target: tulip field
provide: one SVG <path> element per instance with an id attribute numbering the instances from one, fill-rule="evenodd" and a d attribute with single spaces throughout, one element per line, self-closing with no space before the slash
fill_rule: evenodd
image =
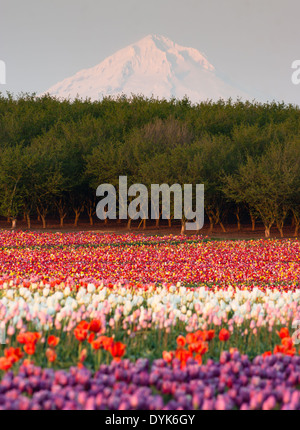
<path id="1" fill-rule="evenodd" d="M 0 231 L 0 380 L 0 409 L 40 409 L 45 410 L 64 409 L 137 410 L 256 409 L 300 409 L 300 243 L 297 239 L 277 240 L 244 240 L 218 241 L 199 236 L 161 236 L 101 234 L 89 232 L 49 233 L 14 231 Z"/>

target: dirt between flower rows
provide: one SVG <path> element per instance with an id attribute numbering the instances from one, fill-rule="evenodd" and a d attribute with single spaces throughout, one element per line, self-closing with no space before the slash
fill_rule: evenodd
<path id="1" fill-rule="evenodd" d="M 46 232 L 60 232 L 64 233 L 80 231 L 92 232 L 100 234 L 124 234 L 133 233 L 137 234 L 166 236 L 167 235 L 180 235 L 181 229 L 180 223 L 174 224 L 170 227 L 166 225 L 161 225 L 159 229 L 154 225 L 148 224 L 146 229 L 138 228 L 138 223 L 132 225 L 131 229 L 129 230 L 126 223 L 121 224 L 110 220 L 107 224 L 97 221 L 91 226 L 88 221 L 82 220 L 75 228 L 72 222 L 66 222 L 64 226 L 60 227 L 57 220 L 47 220 L 47 228 L 43 229 L 40 222 L 34 221 L 31 224 L 31 231 Z M 211 233 L 209 225 L 205 225 L 199 232 L 199 235 L 218 240 L 247 240 L 264 238 L 264 229 L 263 225 L 258 224 L 253 232 L 250 225 L 242 225 L 239 231 L 236 225 L 227 225 L 224 233 L 219 225 L 215 226 Z M 284 227 L 284 238 L 294 238 L 294 229 L 290 226 Z M 0 220 L 0 229 L 11 230 L 11 225 L 6 221 Z M 17 229 L 25 231 L 29 230 L 26 223 L 18 220 Z M 271 235 L 270 239 L 281 238 L 278 230 L 274 227 L 271 231 Z M 191 231 L 184 233 L 188 236 L 194 235 L 196 232 Z"/>

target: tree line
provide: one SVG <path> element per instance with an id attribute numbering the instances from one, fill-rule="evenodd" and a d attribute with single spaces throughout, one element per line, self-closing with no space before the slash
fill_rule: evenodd
<path id="1" fill-rule="evenodd" d="M 205 214 L 211 230 L 218 224 L 226 232 L 226 223 L 234 218 L 239 229 L 242 222 L 251 222 L 253 230 L 257 221 L 264 223 L 265 235 L 269 237 L 271 227 L 276 226 L 282 236 L 285 223 L 292 223 L 297 236 L 300 223 L 300 113 L 298 107 L 274 102 L 265 104 L 229 100 L 209 101 L 193 104 L 187 99 L 158 100 L 139 96 L 108 98 L 95 102 L 88 100 L 60 101 L 47 95 L 42 97 L 26 94 L 22 94 L 15 98 L 10 93 L 6 96 L 0 94 L 0 215 L 9 218 L 14 228 L 19 217 L 26 218 L 29 229 L 32 217 L 38 217 L 45 229 L 48 217 L 58 216 L 62 228 L 65 218 L 73 216 L 75 227 L 82 213 L 89 217 L 91 226 L 95 220 L 96 188 L 103 183 L 118 185 L 119 175 L 127 176 L 128 184 L 141 183 L 149 187 L 153 184 L 205 184 Z M 146 228 L 146 220 L 141 220 L 142 225 Z M 172 213 L 168 223 L 172 226 Z M 129 218 L 128 227 L 132 224 Z"/>

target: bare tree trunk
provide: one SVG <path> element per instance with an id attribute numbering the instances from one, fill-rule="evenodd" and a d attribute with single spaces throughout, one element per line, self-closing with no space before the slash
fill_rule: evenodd
<path id="1" fill-rule="evenodd" d="M 226 230 L 222 222 L 220 221 L 219 223 L 223 232 L 226 233 Z"/>
<path id="2" fill-rule="evenodd" d="M 252 215 L 250 215 L 251 219 L 252 229 L 252 231 L 255 231 L 256 221 L 255 217 Z"/>
<path id="3" fill-rule="evenodd" d="M 60 227 L 62 228 L 64 224 L 64 220 L 67 214 L 67 212 L 65 212 L 62 208 L 58 207 L 59 216 L 60 220 Z"/>
<path id="4" fill-rule="evenodd" d="M 103 208 L 103 215 L 104 225 L 107 225 L 108 223 L 107 210 L 106 212 L 105 208 Z"/>
<path id="5" fill-rule="evenodd" d="M 80 210 L 74 209 L 75 215 L 74 223 L 74 227 L 77 227 L 78 226 L 78 222 L 80 214 Z"/>
<path id="6" fill-rule="evenodd" d="M 12 218 L 11 222 L 12 220 L 12 227 L 10 228 L 15 229 L 17 224 L 17 219 L 16 218 Z"/>
<path id="7" fill-rule="evenodd" d="M 268 238 L 270 237 L 270 226 L 265 226 L 265 237 Z"/>
<path id="8" fill-rule="evenodd" d="M 294 210 L 293 213 L 292 226 L 294 226 L 294 236 L 297 237 L 300 224 L 300 219 Z"/>
<path id="9" fill-rule="evenodd" d="M 213 209 L 214 208 L 210 208 L 206 211 L 210 221 L 210 227 L 209 232 L 211 233 L 213 230 L 214 224 L 219 224 L 223 232 L 226 232 L 226 230 L 224 226 L 222 220 L 221 222 L 220 210 L 219 208 Z"/>
<path id="10" fill-rule="evenodd" d="M 185 234 L 185 224 L 186 224 L 184 220 L 181 220 L 181 233 L 182 235 Z"/>
<path id="11" fill-rule="evenodd" d="M 280 237 L 283 237 L 283 223 L 279 222 L 277 224 L 277 228 L 280 234 Z"/>
<path id="12" fill-rule="evenodd" d="M 46 216 L 48 211 L 47 208 L 40 207 L 42 208 L 37 207 L 38 217 L 39 215 L 40 220 L 42 220 L 42 225 L 45 230 L 46 227 Z"/>
<path id="13" fill-rule="evenodd" d="M 238 207 L 235 213 L 237 220 L 237 228 L 239 232 L 241 229 L 241 225 L 240 218 L 239 214 L 240 210 Z"/>
<path id="14" fill-rule="evenodd" d="M 79 218 L 82 211 L 83 213 L 85 206 L 83 203 L 83 205 L 79 207 L 73 206 L 73 208 L 75 215 L 74 223 L 74 227 L 77 227 L 78 225 Z"/>
<path id="15" fill-rule="evenodd" d="M 30 215 L 28 214 L 26 214 L 27 226 L 28 229 L 31 229 L 31 224 Z"/>
<path id="16" fill-rule="evenodd" d="M 92 202 L 90 200 L 86 206 L 87 211 L 89 219 L 89 222 L 91 226 L 94 224 L 93 219 L 93 214 L 95 214 L 95 213 Z"/>
<path id="17" fill-rule="evenodd" d="M 42 223 L 44 230 L 46 227 L 46 217 L 43 215 L 41 215 Z"/>
<path id="18" fill-rule="evenodd" d="M 212 232 L 214 227 L 214 223 L 213 219 L 211 215 L 208 215 L 210 223 L 210 227 L 209 230 L 210 234 Z"/>
<path id="19" fill-rule="evenodd" d="M 159 212 L 158 217 L 155 221 L 155 226 L 158 230 L 160 227 L 160 220 L 162 213 L 163 212 Z M 170 223 L 169 226 L 170 228 Z"/>
<path id="20" fill-rule="evenodd" d="M 172 226 L 172 220 L 170 217 L 168 220 L 168 225 L 170 229 Z"/>
<path id="21" fill-rule="evenodd" d="M 132 222 L 131 218 L 128 218 L 127 226 L 127 230 L 128 228 L 130 231 L 131 227 L 131 220 Z"/>

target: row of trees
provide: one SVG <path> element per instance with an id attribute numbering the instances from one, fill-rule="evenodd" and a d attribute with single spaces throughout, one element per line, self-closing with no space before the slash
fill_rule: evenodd
<path id="1" fill-rule="evenodd" d="M 205 187 L 205 211 L 211 231 L 217 223 L 226 231 L 226 220 L 235 218 L 239 229 L 243 218 L 251 220 L 253 230 L 257 219 L 264 223 L 267 238 L 272 226 L 276 225 L 282 236 L 286 219 L 292 219 L 297 234 L 300 223 L 300 113 L 297 107 L 274 103 L 266 104 L 234 102 L 221 100 L 217 103 L 207 102 L 192 106 L 187 99 L 181 100 L 162 101 L 140 97 L 109 99 L 97 102 L 84 101 L 62 102 L 48 96 L 40 97 L 22 95 L 16 99 L 10 96 L 0 98 L 0 214 L 11 219 L 14 228 L 18 217 L 25 216 L 29 229 L 31 216 L 38 216 L 45 228 L 48 216 L 58 215 L 62 227 L 66 216 L 74 215 L 74 226 L 83 212 L 87 214 L 92 225 L 97 201 L 95 192 L 98 185 L 108 183 L 117 186 L 120 174 L 128 177 L 128 186 L 134 183 L 142 183 L 149 187 L 152 183 L 183 184 L 203 183 Z"/>

